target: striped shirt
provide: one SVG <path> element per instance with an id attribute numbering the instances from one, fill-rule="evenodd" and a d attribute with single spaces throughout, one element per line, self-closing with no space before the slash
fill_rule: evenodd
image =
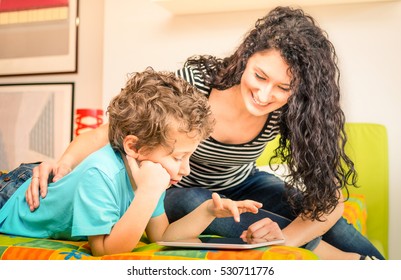
<path id="1" fill-rule="evenodd" d="M 222 143 L 210 137 L 202 141 L 190 159 L 190 165 L 191 171 L 189 175 L 184 177 L 176 186 L 179 187 L 203 187 L 215 191 L 219 191 L 236 186 L 244 181 L 254 168 L 256 159 L 260 156 L 268 142 L 274 139 L 279 132 L 279 111 L 278 110 L 269 114 L 268 118 L 263 129 L 252 141 L 242 144 L 228 144 Z M 199 90 L 209 97 L 211 90 L 205 83 L 200 69 L 196 69 L 192 66 L 179 69 L 176 73 L 177 76 L 181 77 L 193 85 Z"/>

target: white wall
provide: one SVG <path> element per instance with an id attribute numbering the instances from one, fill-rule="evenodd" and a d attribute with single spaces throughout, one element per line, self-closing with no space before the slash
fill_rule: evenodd
<path id="1" fill-rule="evenodd" d="M 401 73 L 401 1 L 383 3 L 338 5 L 305 7 L 306 11 L 315 17 L 323 28 L 327 31 L 338 52 L 342 74 L 342 87 L 344 108 L 348 122 L 372 122 L 384 124 L 388 128 L 390 156 L 390 244 L 389 253 L 391 259 L 401 259 L 401 241 L 397 237 L 401 231 L 401 222 L 397 216 L 401 211 L 401 174 L 400 170 L 401 149 L 396 140 L 401 138 L 401 128 L 397 123 L 400 119 L 401 86 L 398 81 Z M 169 12 L 149 1 L 139 0 L 105 0 L 104 67 L 103 92 L 104 90 L 103 107 L 106 108 L 108 102 L 125 83 L 127 74 L 134 71 L 141 71 L 147 66 L 152 66 L 158 70 L 176 70 L 188 56 L 195 54 L 212 54 L 220 56 L 230 53 L 241 40 L 242 36 L 259 16 L 264 15 L 266 11 L 255 11 L 201 15 L 171 16 Z"/>

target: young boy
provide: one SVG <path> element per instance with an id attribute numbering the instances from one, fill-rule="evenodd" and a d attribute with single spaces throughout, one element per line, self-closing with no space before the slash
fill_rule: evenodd
<path id="1" fill-rule="evenodd" d="M 237 202 L 227 199 L 222 199 L 216 194 L 182 219 L 170 224 L 164 211 L 164 202 L 165 191 L 170 185 L 175 184 L 190 172 L 189 159 L 201 140 L 205 139 L 212 131 L 214 123 L 206 98 L 191 86 L 171 73 L 156 72 L 149 68 L 131 78 L 119 95 L 112 100 L 107 111 L 109 118 L 109 144 L 92 154 L 70 173 L 58 181 L 49 185 L 46 199 L 41 200 L 39 208 L 32 213 L 26 203 L 25 192 L 31 180 L 37 180 L 37 176 L 27 180 L 12 194 L 12 184 L 1 186 L 0 207 L 4 204 L 0 211 L 0 232 L 10 234 L 42 238 L 77 240 L 88 239 L 93 255 L 102 255 L 132 251 L 145 231 L 150 241 L 165 240 L 172 240 L 197 237 L 216 217 L 226 217 L 233 216 L 238 222 L 240 213 L 247 212 L 257 213 L 262 204 L 248 200 Z M 12 197 L 5 197 L 5 192 Z"/>

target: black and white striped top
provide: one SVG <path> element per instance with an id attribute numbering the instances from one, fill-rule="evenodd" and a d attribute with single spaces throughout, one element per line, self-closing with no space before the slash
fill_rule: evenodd
<path id="1" fill-rule="evenodd" d="M 254 168 L 256 159 L 260 156 L 268 142 L 274 139 L 279 132 L 278 119 L 279 121 L 279 111 L 275 111 L 270 113 L 263 130 L 250 142 L 243 144 L 227 144 L 219 142 L 210 137 L 202 141 L 190 159 L 190 166 L 191 170 L 190 174 L 182 179 L 177 186 L 180 187 L 201 187 L 210 189 L 214 191 L 219 191 L 233 187 L 244 181 Z M 191 66 L 191 68 L 187 67 L 177 70 L 176 75 L 183 78 L 196 87 L 208 97 L 210 94 L 211 88 L 205 85 L 203 77 L 200 69 L 196 69 Z"/>

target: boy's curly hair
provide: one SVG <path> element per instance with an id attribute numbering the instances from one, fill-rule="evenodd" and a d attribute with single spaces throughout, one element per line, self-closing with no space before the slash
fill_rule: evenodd
<path id="1" fill-rule="evenodd" d="M 160 145 L 170 148 L 174 145 L 174 139 L 169 138 L 170 133 L 173 129 L 183 133 L 191 133 L 191 137 L 196 137 L 200 141 L 209 136 L 213 130 L 214 122 L 208 102 L 206 97 L 187 82 L 177 77 L 171 72 L 158 72 L 149 67 L 145 71 L 141 72 L 133 73 L 126 85 L 117 96 L 114 97 L 108 106 L 107 113 L 109 117 L 109 140 L 113 149 L 120 151 L 124 154 L 123 139 L 128 135 L 134 135 L 138 137 L 137 148 L 144 148 L 149 151 Z"/>

